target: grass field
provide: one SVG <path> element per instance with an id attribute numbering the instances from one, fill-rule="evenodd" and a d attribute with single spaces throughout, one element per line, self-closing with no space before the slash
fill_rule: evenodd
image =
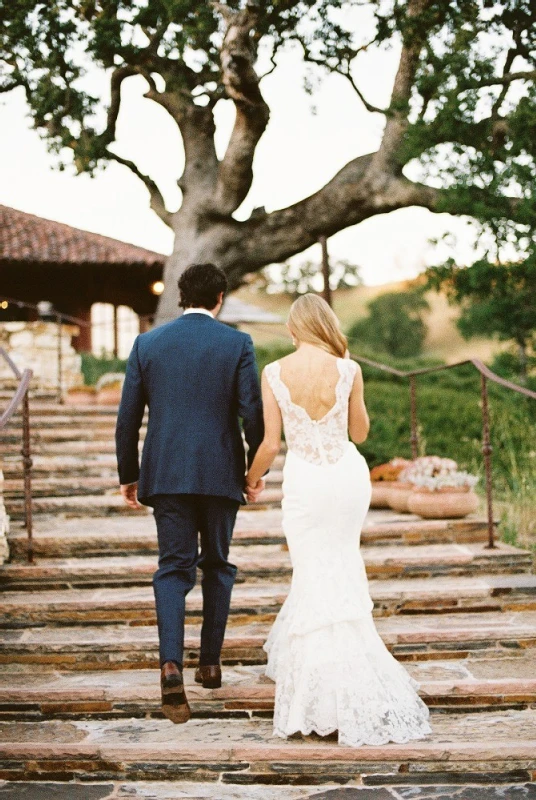
<path id="1" fill-rule="evenodd" d="M 515 441 L 511 427 L 502 419 L 497 426 L 492 423 L 492 437 L 494 445 L 494 505 L 495 517 L 500 520 L 500 536 L 507 542 L 536 551 L 536 453 L 527 453 L 528 436 L 523 443 L 518 436 Z M 481 475 L 478 491 L 481 498 L 481 513 L 485 507 L 482 457 L 481 456 L 478 377 L 475 373 L 475 384 L 469 389 L 461 380 L 457 391 L 452 392 L 444 406 L 445 393 L 440 391 L 436 399 L 440 407 L 434 410 L 435 403 L 433 393 L 428 397 L 424 386 L 420 392 L 420 413 L 424 416 L 436 417 L 434 424 L 427 430 L 430 440 L 437 438 L 431 433 L 443 429 L 442 420 L 454 442 L 460 443 L 468 437 L 459 430 L 459 425 L 475 428 L 471 432 L 474 452 L 472 463 L 465 465 Z M 449 305 L 445 295 L 429 292 L 426 297 L 430 306 L 426 319 L 428 330 L 423 357 L 440 359 L 446 363 L 454 363 L 473 356 L 489 364 L 495 355 L 506 347 L 503 343 L 485 338 L 463 339 L 456 326 L 458 310 Z M 334 308 L 344 328 L 348 328 L 354 321 L 367 315 L 367 303 L 384 291 L 403 291 L 410 287 L 407 281 L 379 286 L 366 286 L 334 293 Z M 290 337 L 283 322 L 275 325 L 245 325 L 240 327 L 251 334 L 257 347 L 268 348 L 268 360 L 279 357 L 274 348 L 290 346 Z M 270 294 L 244 286 L 237 294 L 241 300 L 279 315 L 285 320 L 292 300 L 284 295 Z M 395 419 L 394 409 L 387 411 L 389 397 L 393 401 L 400 391 L 399 386 L 388 391 L 386 383 L 375 385 L 374 379 L 368 386 L 371 405 L 375 407 L 374 394 L 385 397 L 386 409 L 374 408 L 375 426 L 384 426 Z M 365 447 L 374 449 L 374 439 L 378 439 L 395 447 L 396 434 L 383 432 L 377 438 L 373 434 Z M 409 419 L 409 407 L 399 413 L 398 426 L 405 429 Z M 430 452 L 443 450 L 440 441 L 430 441 L 427 448 Z M 472 427 L 464 417 L 465 410 L 474 406 Z M 453 444 L 452 448 L 444 445 L 444 456 L 459 448 Z M 359 355 L 359 343 L 352 342 L 351 350 Z M 457 407 L 462 399 L 461 406 L 453 416 L 450 406 Z M 381 453 L 382 458 L 390 458 L 394 453 Z"/>
<path id="2" fill-rule="evenodd" d="M 445 296 L 432 292 L 426 295 L 431 308 L 426 317 L 428 335 L 425 344 L 424 356 L 442 359 L 448 364 L 470 357 L 476 357 L 488 362 L 504 347 L 503 343 L 483 338 L 475 338 L 468 341 L 464 340 L 455 324 L 458 313 L 457 309 L 449 305 Z M 366 286 L 334 292 L 334 309 L 341 321 L 343 328 L 348 328 L 354 321 L 367 315 L 367 303 L 383 292 L 390 291 L 402 291 L 408 288 L 409 282 L 400 282 L 377 286 Z M 290 298 L 282 294 L 269 294 L 247 286 L 240 289 L 236 294 L 243 301 L 277 314 L 286 319 L 291 302 Z M 289 342 L 290 338 L 284 324 L 273 324 L 244 325 L 240 327 L 251 334 L 256 344 L 264 346 L 285 342 Z M 354 352 L 359 352 L 359 343 L 353 343 Z"/>

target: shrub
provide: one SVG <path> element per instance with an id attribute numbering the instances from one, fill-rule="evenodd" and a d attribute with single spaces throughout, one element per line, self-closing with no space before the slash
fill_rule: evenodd
<path id="1" fill-rule="evenodd" d="M 85 385 L 96 385 L 100 377 L 107 373 L 124 373 L 126 370 L 126 359 L 112 358 L 101 356 L 96 356 L 90 353 L 82 353 L 82 363 L 81 367 Z"/>

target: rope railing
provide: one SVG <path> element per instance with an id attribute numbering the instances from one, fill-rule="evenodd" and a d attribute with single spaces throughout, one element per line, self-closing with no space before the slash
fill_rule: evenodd
<path id="1" fill-rule="evenodd" d="M 22 444 L 21 453 L 23 461 L 24 494 L 25 514 L 25 526 L 27 530 L 28 538 L 27 556 L 29 563 L 33 563 L 34 559 L 33 546 L 33 528 L 31 474 L 32 467 L 30 433 L 29 390 L 30 382 L 33 374 L 30 369 L 24 369 L 22 373 L 6 351 L 0 346 L 0 355 L 8 365 L 19 382 L 16 390 L 7 407 L 0 417 L 0 429 L 5 427 L 19 406 L 22 405 Z"/>
<path id="2" fill-rule="evenodd" d="M 409 379 L 410 395 L 411 452 L 413 459 L 417 458 L 419 446 L 416 377 L 453 369 L 470 364 L 477 370 L 481 378 L 482 447 L 482 452 L 484 460 L 486 491 L 486 504 L 488 535 L 488 548 L 495 548 L 494 533 L 492 466 L 491 460 L 492 450 L 490 431 L 488 381 L 492 381 L 496 384 L 527 397 L 536 399 L 536 392 L 520 386 L 501 377 L 488 368 L 480 359 L 468 359 L 450 364 L 406 371 L 400 370 L 364 357 L 351 354 L 351 358 L 359 363 L 403 379 Z"/>

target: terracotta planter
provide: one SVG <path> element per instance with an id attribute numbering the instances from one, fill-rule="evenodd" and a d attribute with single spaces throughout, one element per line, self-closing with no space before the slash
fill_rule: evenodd
<path id="1" fill-rule="evenodd" d="M 121 387 L 109 387 L 111 388 L 104 387 L 99 389 L 97 393 L 97 398 L 96 402 L 100 405 L 118 405 L 120 401 L 121 397 Z"/>
<path id="2" fill-rule="evenodd" d="M 408 507 L 410 512 L 427 519 L 462 518 L 477 510 L 479 502 L 476 494 L 466 486 L 459 488 L 445 488 L 435 491 L 424 490 L 420 489 L 413 491 L 408 499 Z"/>
<path id="3" fill-rule="evenodd" d="M 88 392 L 83 390 L 71 389 L 65 394 L 64 401 L 65 405 L 79 406 L 80 405 L 92 405 L 96 404 L 96 392 Z"/>
<path id="4" fill-rule="evenodd" d="M 371 481 L 372 493 L 370 507 L 373 508 L 389 508 L 389 493 L 393 482 L 391 481 Z"/>
<path id="5" fill-rule="evenodd" d="M 388 496 L 388 501 L 389 507 L 398 512 L 409 512 L 408 499 L 410 495 L 414 490 L 414 484 L 396 481 L 392 481 L 390 485 Z"/>

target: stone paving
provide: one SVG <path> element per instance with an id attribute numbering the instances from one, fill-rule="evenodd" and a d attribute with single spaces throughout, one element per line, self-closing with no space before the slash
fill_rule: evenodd
<path id="1" fill-rule="evenodd" d="M 112 714 L 117 717 L 161 717 L 157 670 L 69 672 L 44 672 L 33 676 L 28 686 L 28 674 L 7 666 L 0 673 L 0 719 L 31 719 L 69 718 L 83 712 L 86 717 L 100 718 Z M 421 696 L 432 709 L 524 709 L 536 706 L 536 657 L 532 654 L 526 658 L 424 662 L 408 664 L 408 670 L 419 683 Z M 274 699 L 274 684 L 265 678 L 262 666 L 237 666 L 225 668 L 223 688 L 207 691 L 194 684 L 192 670 L 186 670 L 185 677 L 193 716 L 242 717 L 272 711 Z"/>
<path id="2" fill-rule="evenodd" d="M 478 782 L 511 782 L 513 776 L 519 782 L 533 782 L 536 777 L 536 710 L 508 711 L 484 715 L 471 713 L 434 716 L 433 733 L 423 741 L 399 745 L 395 744 L 350 748 L 337 745 L 333 737 L 294 737 L 285 741 L 272 738 L 270 720 L 227 720 L 224 726 L 218 726 L 213 719 L 191 720 L 188 725 L 171 728 L 167 720 L 130 720 L 50 722 L 0 724 L 0 778 L 15 780 L 53 778 L 65 780 L 105 780 L 113 776 L 114 780 L 219 780 L 227 784 L 282 783 L 317 783 L 356 780 L 366 785 L 416 783 L 466 782 L 471 772 L 479 776 Z"/>
<path id="3" fill-rule="evenodd" d="M 495 786 L 486 785 L 402 786 L 381 788 L 325 786 L 321 789 L 313 786 L 294 788 L 287 787 L 251 786 L 244 788 L 219 784 L 207 784 L 187 783 L 175 784 L 155 782 L 147 783 L 142 782 L 117 784 L 109 783 L 98 784 L 16 783 L 0 783 L 0 799 L 5 800 L 186 800 L 275 800 L 536 800 L 536 784 L 526 784 Z"/>
<path id="4" fill-rule="evenodd" d="M 532 568 L 532 554 L 501 542 L 493 551 L 480 544 L 448 544 L 367 546 L 363 548 L 363 558 L 370 578 L 435 577 L 446 575 L 525 573 Z M 0 571 L 0 581 L 6 588 L 33 582 L 44 588 L 44 582 L 83 584 L 92 581 L 97 581 L 101 584 L 122 583 L 150 584 L 156 565 L 156 556 L 128 555 L 109 555 L 86 558 L 81 555 L 77 558 L 40 559 L 34 566 L 19 562 L 6 565 Z M 259 579 L 278 581 L 291 578 L 291 567 L 289 555 L 282 545 L 236 544 L 232 548 L 230 557 L 238 568 L 237 583 Z"/>
<path id="5" fill-rule="evenodd" d="M 482 800 L 536 798 L 536 584 L 531 554 L 506 545 L 488 551 L 486 525 L 482 518 L 428 521 L 387 510 L 370 511 L 361 538 L 380 635 L 420 684 L 421 694 L 431 708 L 433 734 L 422 742 L 353 749 L 338 746 L 334 737 L 296 737 L 284 742 L 270 736 L 274 685 L 263 676 L 263 642 L 289 587 L 290 563 L 282 532 L 279 502 L 283 453 L 279 456 L 263 501 L 239 512 L 232 557 L 240 569 L 224 651 L 224 686 L 210 692 L 192 684 L 192 670 L 185 671 L 194 718 L 185 726 L 173 727 L 159 712 L 155 614 L 150 584 L 156 561 L 156 537 L 151 512 L 131 515 L 116 492 L 113 450 L 114 409 L 66 409 L 45 401 L 33 403 L 37 564 L 25 565 L 26 533 L 16 518 L 21 516 L 20 445 L 16 429 L 0 436 L 8 506 L 14 519 L 9 537 L 13 561 L 0 571 L 4 591 L 0 601 L 0 796 L 17 800 L 177 800 L 181 798 L 223 800 L 290 800 L 315 797 L 319 800 Z M 186 661 L 192 667 L 197 657 L 201 600 L 198 587 L 189 595 Z"/>
<path id="6" fill-rule="evenodd" d="M 437 611 L 499 611 L 536 610 L 536 576 L 522 574 L 488 575 L 473 578 L 452 576 L 421 579 L 374 579 L 370 581 L 370 591 L 375 604 L 374 616 L 387 616 L 395 614 L 426 612 L 432 607 Z M 0 624 L 39 625 L 48 623 L 107 622 L 111 623 L 129 621 L 133 624 L 156 624 L 156 619 L 152 586 L 134 586 L 93 589 L 67 589 L 63 591 L 43 590 L 36 593 L 5 591 L 0 598 Z M 289 581 L 239 584 L 234 589 L 231 615 L 272 620 L 289 592 Z M 187 599 L 187 613 L 192 619 L 199 615 L 202 605 L 201 589 L 197 585 Z"/>

